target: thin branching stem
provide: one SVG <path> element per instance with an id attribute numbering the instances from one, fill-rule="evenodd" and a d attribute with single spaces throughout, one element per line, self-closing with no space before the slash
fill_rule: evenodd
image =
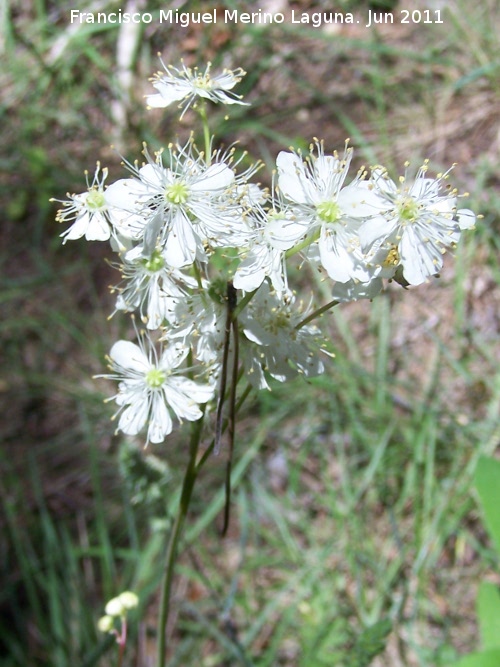
<path id="1" fill-rule="evenodd" d="M 212 453 L 214 449 L 215 443 L 215 438 L 213 438 L 212 441 L 203 454 L 199 461 L 197 465 L 197 472 L 200 470 L 206 461 Z M 246 387 L 235 406 L 235 415 L 237 413 L 252 390 L 254 388 L 249 382 Z M 222 432 L 224 433 L 229 424 L 227 418 L 223 423 L 222 428 Z M 242 375 L 241 370 L 238 380 L 240 380 Z"/>
<path id="2" fill-rule="evenodd" d="M 335 299 L 322 306 L 311 313 L 295 326 L 295 329 L 298 330 L 321 315 L 325 312 L 339 304 L 339 302 Z"/>

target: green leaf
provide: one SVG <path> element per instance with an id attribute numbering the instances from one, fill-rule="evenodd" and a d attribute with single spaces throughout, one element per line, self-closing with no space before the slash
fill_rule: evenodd
<path id="1" fill-rule="evenodd" d="M 482 582 L 479 590 L 477 602 L 477 610 L 482 644 L 482 648 L 486 650 L 500 648 L 500 592 L 497 586 L 488 582 Z"/>
<path id="2" fill-rule="evenodd" d="M 381 619 L 373 625 L 364 629 L 357 639 L 350 658 L 350 665 L 358 667 L 367 667 L 377 655 L 384 651 L 387 642 L 387 638 L 392 629 L 392 625 L 389 619 Z"/>
<path id="3" fill-rule="evenodd" d="M 499 510 L 500 504 L 500 461 L 491 458 L 481 457 L 478 462 L 475 473 L 475 485 L 479 495 L 484 514 L 485 523 L 491 537 L 494 542 L 499 553 L 500 553 L 500 514 Z"/>
<path id="4" fill-rule="evenodd" d="M 492 649 L 484 652 L 471 654 L 463 658 L 453 665 L 453 667 L 499 667 L 500 663 L 500 649 Z"/>

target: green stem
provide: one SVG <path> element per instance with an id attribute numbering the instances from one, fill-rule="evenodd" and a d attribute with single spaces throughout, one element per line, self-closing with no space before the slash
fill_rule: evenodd
<path id="1" fill-rule="evenodd" d="M 319 228 L 311 236 L 307 236 L 300 242 L 285 252 L 285 258 L 287 259 L 308 247 L 314 242 L 315 242 L 319 239 L 321 231 Z"/>
<path id="2" fill-rule="evenodd" d="M 244 297 L 239 300 L 236 306 L 232 312 L 232 319 L 234 322 L 242 311 L 247 305 L 256 293 L 258 291 L 257 289 L 250 292 L 246 293 Z"/>
<path id="3" fill-rule="evenodd" d="M 334 299 L 323 306 L 317 309 L 305 318 L 295 326 L 296 331 L 301 328 L 324 313 L 325 312 L 339 304 L 339 301 Z"/>
<path id="4" fill-rule="evenodd" d="M 197 281 L 198 287 L 201 291 L 203 289 L 203 285 L 202 278 L 199 265 L 198 265 L 196 261 L 193 264 L 193 270 L 195 277 Z"/>
<path id="5" fill-rule="evenodd" d="M 165 565 L 165 574 L 160 609 L 158 628 L 158 646 L 157 663 L 158 667 L 165 667 L 166 661 L 166 634 L 171 598 L 173 578 L 179 542 L 181 537 L 199 467 L 196 463 L 203 422 L 203 416 L 197 421 L 192 423 L 191 427 L 190 450 L 189 460 L 184 477 L 178 512 L 172 530 L 168 544 Z"/>
<path id="6" fill-rule="evenodd" d="M 165 667 L 166 661 L 166 633 L 169 614 L 174 572 L 178 548 L 196 479 L 199 472 L 213 451 L 215 443 L 215 437 L 197 464 L 197 459 L 203 423 L 203 417 L 191 424 L 190 452 L 188 465 L 184 476 L 178 512 L 171 533 L 167 549 L 165 564 L 165 576 L 163 585 L 158 627 L 158 644 L 157 667 Z M 239 410 L 252 390 L 252 385 L 249 383 L 234 407 L 233 417 Z M 241 369 L 237 378 L 232 378 L 237 386 L 243 375 Z M 227 429 L 229 420 L 226 419 L 222 425 L 222 433 Z"/>
<path id="7" fill-rule="evenodd" d="M 211 162 L 211 155 L 212 149 L 211 142 L 211 138 L 205 104 L 201 103 L 199 107 L 199 112 L 202 122 L 204 139 L 205 151 L 205 158 L 207 166 L 210 166 Z"/>

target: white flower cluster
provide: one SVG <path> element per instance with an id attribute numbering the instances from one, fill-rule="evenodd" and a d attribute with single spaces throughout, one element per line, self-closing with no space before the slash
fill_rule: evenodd
<path id="1" fill-rule="evenodd" d="M 347 144 L 342 154 L 325 154 L 323 143 L 315 141 L 307 155 L 294 151 L 279 152 L 271 194 L 251 181 L 258 167 L 253 166 L 240 173 L 234 150 L 212 151 L 213 138 L 202 153 L 191 138 L 185 145 L 173 145 L 152 155 L 144 146 L 144 163 L 126 164 L 130 175 L 105 187 L 107 171 L 98 165 L 86 192 L 68 196 L 56 218 L 72 225 L 60 235 L 65 239 L 110 240 L 122 278 L 116 286 L 116 311 L 137 312 L 149 332 L 138 334 L 138 342 L 118 341 L 110 351 L 111 375 L 105 376 L 117 380 L 118 428 L 131 436 L 147 430 L 147 442 L 160 443 L 173 430 L 172 414 L 180 420 L 197 421 L 204 413 L 200 406 L 213 400 L 225 367 L 224 356 L 239 354 L 240 371 L 255 388 L 269 388 L 270 377 L 283 382 L 299 374 L 309 377 L 323 372 L 321 351 L 326 346 L 316 326 L 310 323 L 324 308 L 304 307 L 289 286 L 286 265 L 294 257 L 327 275 L 332 281 L 332 304 L 376 296 L 383 288 L 383 279 L 394 279 L 404 285 L 419 285 L 441 271 L 445 250 L 455 248 L 462 230 L 473 228 L 476 216 L 468 209 L 457 209 L 458 193 L 447 186 L 449 171 L 429 178 L 427 162 L 411 177 L 408 167 L 396 183 L 380 166 L 358 172 L 351 181 L 348 174 L 353 152 Z M 185 68 L 171 68 L 154 80 L 158 94 L 147 97 L 149 106 L 165 106 L 177 100 L 184 111 L 201 103 L 205 120 L 205 102 L 242 103 L 231 91 L 244 74 L 241 69 L 211 78 L 209 65 L 203 73 Z M 152 332 L 159 330 L 160 351 L 152 343 Z M 230 331 L 238 340 L 228 346 Z"/>

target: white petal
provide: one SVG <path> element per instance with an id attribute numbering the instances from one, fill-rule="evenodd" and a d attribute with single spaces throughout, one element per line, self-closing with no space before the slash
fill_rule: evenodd
<path id="1" fill-rule="evenodd" d="M 194 192 L 200 192 L 221 190 L 228 187 L 235 179 L 234 173 L 226 164 L 213 164 L 203 173 L 203 177 L 198 179 L 191 184 L 190 189 Z"/>
<path id="2" fill-rule="evenodd" d="M 158 366 L 163 370 L 168 371 L 178 367 L 186 357 L 189 351 L 189 347 L 181 343 L 174 343 L 163 349 L 162 355 Z"/>
<path id="3" fill-rule="evenodd" d="M 276 161 L 278 170 L 278 186 L 285 196 L 292 201 L 303 204 L 311 202 L 315 192 L 311 185 L 307 179 L 302 161 L 296 154 L 283 151 L 279 153 Z"/>
<path id="4" fill-rule="evenodd" d="M 155 444 L 163 442 L 166 436 L 171 433 L 173 426 L 172 420 L 164 399 L 163 392 L 155 392 L 153 399 L 148 427 L 148 431 L 147 438 L 149 442 Z"/>
<path id="5" fill-rule="evenodd" d="M 164 221 L 163 211 L 159 208 L 147 221 L 144 227 L 142 243 L 142 256 L 148 258 L 152 255 L 156 248 L 158 237 L 163 227 Z"/>
<path id="6" fill-rule="evenodd" d="M 461 230 L 473 229 L 476 221 L 476 216 L 472 210 L 466 209 L 461 209 L 457 211 L 458 223 Z"/>
<path id="7" fill-rule="evenodd" d="M 175 215 L 165 244 L 164 255 L 166 261 L 171 267 L 180 268 L 192 264 L 196 256 L 197 244 L 197 240 L 193 231 L 191 223 L 183 212 L 180 209 Z"/>
<path id="8" fill-rule="evenodd" d="M 314 160 L 314 168 L 315 176 L 320 185 L 323 192 L 327 192 L 331 195 L 337 192 L 329 192 L 332 182 L 337 184 L 340 188 L 340 182 L 344 180 L 345 176 L 343 175 L 345 170 L 342 168 L 339 160 L 330 155 L 324 156 L 326 155 L 321 154 Z"/>
<path id="9" fill-rule="evenodd" d="M 145 395 L 145 389 L 144 380 L 141 373 L 141 377 L 129 378 L 119 383 L 119 393 L 114 398 L 118 406 L 132 405 L 138 400 L 142 400 Z"/>
<path id="10" fill-rule="evenodd" d="M 120 179 L 109 186 L 105 192 L 105 198 L 107 203 L 111 206 L 127 211 L 131 213 L 137 210 L 140 199 L 149 196 L 147 186 L 137 179 L 130 178 L 126 179 Z"/>
<path id="11" fill-rule="evenodd" d="M 135 199 L 131 195 L 131 188 L 136 182 L 132 179 L 119 179 L 110 185 L 105 192 L 105 199 L 108 205 L 123 209 L 124 210 L 131 210 L 135 204 Z"/>
<path id="12" fill-rule="evenodd" d="M 235 86 L 239 79 L 231 72 L 223 72 L 213 77 L 214 88 L 215 87 L 225 90 L 231 90 Z"/>
<path id="13" fill-rule="evenodd" d="M 250 292 L 258 288 L 262 283 L 270 268 L 272 263 L 272 259 L 268 250 L 265 246 L 259 244 L 255 244 L 245 259 L 241 262 L 236 271 L 233 280 L 234 288 Z"/>
<path id="14" fill-rule="evenodd" d="M 367 283 L 363 283 L 355 281 L 351 281 L 344 283 L 336 283 L 333 289 L 332 294 L 333 298 L 341 302 L 348 302 L 363 299 L 372 299 L 382 290 L 383 284 L 381 279 L 378 277 Z"/>
<path id="15" fill-rule="evenodd" d="M 174 311 L 176 299 L 164 292 L 160 287 L 157 280 L 153 276 L 149 292 L 149 298 L 147 306 L 147 328 L 153 330 L 159 329 L 165 319 L 167 321 Z"/>
<path id="16" fill-rule="evenodd" d="M 68 240 L 75 240 L 80 238 L 84 236 L 87 230 L 89 224 L 90 214 L 86 211 L 79 215 L 76 219 L 74 223 L 66 230 L 60 235 L 64 239 L 63 242 L 64 244 Z"/>
<path id="17" fill-rule="evenodd" d="M 193 381 L 183 377 L 176 376 L 169 378 L 168 384 L 165 388 L 168 402 L 171 407 L 179 419 L 186 419 L 190 421 L 194 421 L 198 419 L 203 415 L 197 403 L 205 403 L 213 397 L 213 388 L 208 385 L 199 385 Z"/>
<path id="18" fill-rule="evenodd" d="M 438 273 L 442 266 L 442 256 L 438 248 L 430 242 L 424 244 L 413 231 L 412 227 L 407 227 L 400 242 L 399 250 L 403 269 L 403 275 L 410 285 L 419 285 L 426 281 L 429 277 Z"/>
<path id="19" fill-rule="evenodd" d="M 248 317 L 244 327 L 243 331 L 246 337 L 251 341 L 259 345 L 266 346 L 270 346 L 273 342 L 273 338 L 271 334 L 262 326 L 258 323 L 256 319 Z"/>
<path id="20" fill-rule="evenodd" d="M 122 432 L 128 435 L 137 435 L 142 430 L 146 423 L 149 410 L 149 400 L 145 397 L 142 399 L 138 398 L 130 405 L 124 409 L 120 416 L 118 427 Z"/>
<path id="21" fill-rule="evenodd" d="M 443 198 L 429 201 L 427 204 L 427 208 L 433 212 L 441 214 L 451 220 L 455 211 L 456 203 L 456 197 L 445 197 Z"/>
<path id="22" fill-rule="evenodd" d="M 246 359 L 244 365 L 246 373 L 246 377 L 249 382 L 254 388 L 258 390 L 265 389 L 270 390 L 270 387 L 266 380 L 266 378 L 261 365 L 258 360 L 257 361 L 253 355 L 248 361 Z"/>
<path id="23" fill-rule="evenodd" d="M 371 216 L 384 208 L 384 202 L 373 190 L 369 188 L 367 183 L 362 182 L 355 185 L 350 185 L 342 189 L 338 194 L 337 201 L 343 213 L 347 216 L 357 218 L 361 218 Z"/>
<path id="24" fill-rule="evenodd" d="M 381 216 L 375 216 L 365 221 L 358 230 L 358 234 L 361 246 L 364 252 L 368 249 L 376 242 L 383 242 L 391 236 L 396 226 L 395 221 L 391 221 Z"/>
<path id="25" fill-rule="evenodd" d="M 370 181 L 376 185 L 376 187 L 382 195 L 388 195 L 389 200 L 393 197 L 398 193 L 398 188 L 396 184 L 387 176 L 387 172 L 381 168 L 374 168 L 370 177 Z"/>
<path id="26" fill-rule="evenodd" d="M 284 251 L 288 250 L 304 236 L 307 231 L 307 225 L 286 219 L 274 218 L 266 225 L 264 233 L 265 238 L 271 243 L 274 248 Z"/>
<path id="27" fill-rule="evenodd" d="M 248 258 L 241 264 L 240 264 L 233 278 L 233 283 L 235 288 L 248 292 L 252 292 L 260 286 L 266 277 L 266 272 L 265 268 L 259 267 L 248 263 Z"/>
<path id="28" fill-rule="evenodd" d="M 422 178 L 417 178 L 416 180 L 409 190 L 409 194 L 417 200 L 426 199 L 431 199 L 437 197 L 439 194 L 439 183 L 436 179 Z"/>
<path id="29" fill-rule="evenodd" d="M 366 282 L 370 279 L 369 271 L 360 261 L 352 251 L 348 251 L 346 245 L 346 239 L 339 233 L 327 233 L 322 227 L 319 243 L 320 258 L 322 263 L 328 274 L 332 279 L 343 283 L 355 279 Z"/>
<path id="30" fill-rule="evenodd" d="M 148 163 L 139 169 L 139 174 L 141 181 L 136 181 L 142 187 L 146 186 L 148 194 L 156 194 L 159 192 L 163 193 L 166 177 L 168 179 L 169 171 L 155 164 L 150 164 Z"/>
<path id="31" fill-rule="evenodd" d="M 110 358 L 118 365 L 125 369 L 141 373 L 145 373 L 152 367 L 148 359 L 141 349 L 135 344 L 129 341 L 121 340 L 113 345 L 110 352 Z"/>
<path id="32" fill-rule="evenodd" d="M 147 105 L 156 108 L 165 107 L 172 103 L 172 102 L 181 100 L 189 94 L 191 90 L 191 86 L 186 82 L 179 81 L 171 83 L 159 80 L 152 85 L 158 90 L 158 94 L 150 95 L 146 97 L 146 101 Z"/>
<path id="33" fill-rule="evenodd" d="M 87 230 L 85 234 L 85 238 L 90 241 L 94 240 L 99 241 L 104 241 L 110 239 L 110 228 L 108 223 L 103 214 L 99 213 L 90 214 L 90 221 Z"/>

